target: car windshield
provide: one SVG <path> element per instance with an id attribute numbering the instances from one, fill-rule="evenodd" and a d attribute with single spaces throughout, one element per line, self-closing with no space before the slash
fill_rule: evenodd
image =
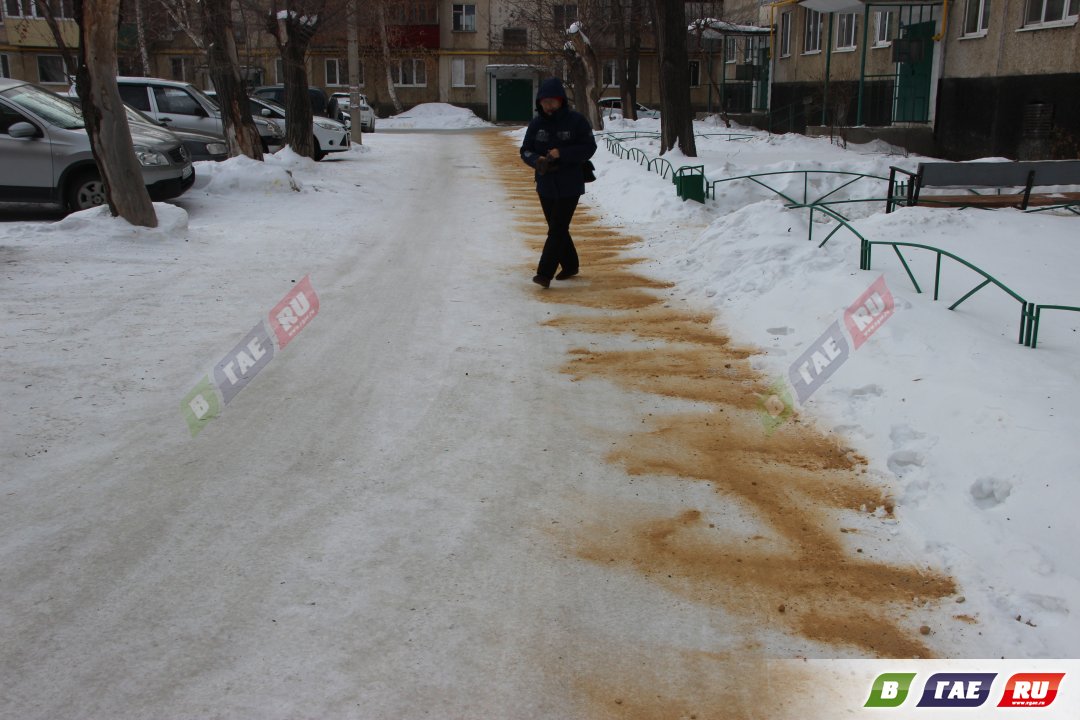
<path id="1" fill-rule="evenodd" d="M 4 97 L 55 126 L 64 129 L 80 129 L 85 128 L 85 121 L 81 110 L 53 93 L 32 85 L 20 85 L 2 93 Z"/>
<path id="2" fill-rule="evenodd" d="M 273 100 L 268 98 L 259 98 L 260 102 L 265 105 L 269 107 L 284 117 L 287 113 L 286 109 L 281 105 Z"/>
<path id="3" fill-rule="evenodd" d="M 212 99 L 196 87 L 188 85 L 190 86 L 186 86 L 187 91 L 200 100 L 204 107 L 212 108 L 216 112 L 220 112 L 218 104 Z"/>

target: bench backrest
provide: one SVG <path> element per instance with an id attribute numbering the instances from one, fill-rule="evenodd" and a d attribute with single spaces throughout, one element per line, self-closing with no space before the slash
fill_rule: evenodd
<path id="1" fill-rule="evenodd" d="M 1035 171 L 1033 186 L 1068 185 L 1080 185 L 1080 160 L 1063 160 L 1058 161 L 976 162 L 954 163 L 919 163 L 918 170 L 921 187 L 949 187 L 960 188 L 983 187 L 1027 187 L 1030 172 Z"/>

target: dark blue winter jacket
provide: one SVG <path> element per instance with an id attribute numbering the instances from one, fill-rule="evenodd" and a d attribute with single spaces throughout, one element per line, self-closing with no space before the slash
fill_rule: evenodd
<path id="1" fill-rule="evenodd" d="M 567 107 L 565 89 L 558 78 L 551 78 L 541 83 L 536 99 L 537 116 L 533 118 L 527 130 L 519 153 L 526 164 L 537 169 L 535 177 L 538 195 L 545 198 L 580 196 L 586 191 L 581 164 L 593 156 L 597 148 L 590 124 L 583 115 Z M 541 110 L 540 99 L 560 97 L 563 102 L 562 106 L 549 117 Z M 559 158 L 549 165 L 546 173 L 541 173 L 536 161 L 553 148 L 559 149 Z"/>

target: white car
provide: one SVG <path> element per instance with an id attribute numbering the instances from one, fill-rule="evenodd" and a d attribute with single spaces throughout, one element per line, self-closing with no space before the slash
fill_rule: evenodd
<path id="1" fill-rule="evenodd" d="M 598 104 L 602 113 L 610 117 L 614 117 L 617 113 L 620 118 L 622 115 L 622 98 L 618 97 L 605 97 L 598 101 Z M 660 117 L 660 112 L 649 108 L 639 103 L 636 104 L 637 118 L 642 119 L 650 118 L 655 119 Z"/>
<path id="2" fill-rule="evenodd" d="M 313 116 L 313 131 L 315 146 L 314 160 L 322 160 L 328 153 L 345 151 L 349 150 L 351 143 L 350 133 L 346 126 L 339 122 L 325 117 Z M 271 100 L 253 97 L 249 97 L 251 115 L 268 119 L 280 125 L 284 130 L 286 126 L 286 109 L 282 106 Z"/>
<path id="3" fill-rule="evenodd" d="M 375 114 L 364 94 L 360 94 L 360 114 L 361 132 L 375 132 Z M 349 110 L 350 106 L 350 97 L 348 93 L 342 93 L 333 93 L 332 98 L 336 99 L 339 108 L 347 120 L 350 116 Z"/>

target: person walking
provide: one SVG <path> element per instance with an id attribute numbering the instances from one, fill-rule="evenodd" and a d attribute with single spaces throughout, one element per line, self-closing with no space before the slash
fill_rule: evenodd
<path id="1" fill-rule="evenodd" d="M 548 227 L 546 240 L 533 281 L 547 289 L 552 279 L 563 280 L 579 274 L 579 259 L 569 229 L 578 202 L 585 189 L 582 164 L 593 156 L 597 148 L 590 124 L 584 116 L 568 107 L 564 86 L 558 78 L 549 78 L 541 83 L 536 98 L 537 113 L 528 126 L 520 151 L 521 159 L 535 170 L 536 188 Z"/>

